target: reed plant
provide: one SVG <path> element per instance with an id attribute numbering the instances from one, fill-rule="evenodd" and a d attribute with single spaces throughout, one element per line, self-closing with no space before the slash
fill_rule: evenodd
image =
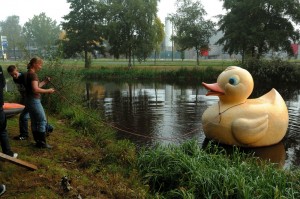
<path id="1" fill-rule="evenodd" d="M 39 73 L 39 76 L 42 81 L 43 78 L 50 77 L 52 81 L 46 86 L 54 88 L 56 92 L 50 95 L 44 95 L 42 99 L 43 105 L 46 106 L 47 110 L 53 113 L 59 113 L 63 108 L 72 104 L 83 104 L 84 98 L 83 94 L 85 88 L 82 79 L 83 77 L 78 68 L 74 67 L 72 68 L 63 66 L 62 60 L 58 59 L 54 59 L 56 60 L 45 61 L 43 68 Z"/>
<path id="2" fill-rule="evenodd" d="M 256 158 L 245 154 L 241 152 L 236 148 L 233 153 L 229 155 L 224 151 L 220 151 L 220 149 L 209 144 L 208 147 L 209 153 L 200 148 L 199 144 L 194 139 L 178 146 L 174 145 L 162 146 L 160 144 L 149 150 L 142 150 L 138 157 L 137 164 L 140 174 L 143 178 L 145 183 L 149 185 L 153 194 L 160 198 L 256 198 L 300 198 L 300 181 L 299 183 L 300 174 L 299 170 L 295 171 L 286 171 L 277 169 L 275 165 L 265 162 L 258 163 Z"/>

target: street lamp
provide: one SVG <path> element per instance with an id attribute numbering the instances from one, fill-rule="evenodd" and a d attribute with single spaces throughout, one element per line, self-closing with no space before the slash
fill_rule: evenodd
<path id="1" fill-rule="evenodd" d="M 4 47 L 7 47 L 8 43 L 7 42 L 7 37 L 6 36 L 2 36 L 1 34 L 0 38 L 1 42 L 1 49 L 3 61 L 6 60 L 6 55 L 4 51 Z"/>
<path id="2" fill-rule="evenodd" d="M 134 51 L 135 53 L 136 47 L 137 34 L 136 30 L 134 30 L 133 35 L 133 66 L 135 66 Z"/>

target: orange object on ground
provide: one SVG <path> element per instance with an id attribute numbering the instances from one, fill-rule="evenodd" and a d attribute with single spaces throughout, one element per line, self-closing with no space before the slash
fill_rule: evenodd
<path id="1" fill-rule="evenodd" d="M 25 107 L 24 105 L 16 103 L 4 103 L 3 108 L 5 113 L 7 117 L 11 117 L 18 114 L 22 112 Z"/>

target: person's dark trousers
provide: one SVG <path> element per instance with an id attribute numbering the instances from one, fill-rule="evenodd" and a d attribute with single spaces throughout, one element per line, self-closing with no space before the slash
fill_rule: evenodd
<path id="1" fill-rule="evenodd" d="M 30 118 L 29 113 L 26 107 L 25 107 L 21 113 L 19 117 L 19 130 L 20 134 L 19 137 L 23 137 L 26 138 L 29 136 L 28 129 L 28 122 Z"/>
<path id="2" fill-rule="evenodd" d="M 11 150 L 11 148 L 9 142 L 8 135 L 6 129 L 7 120 L 6 122 L 6 116 L 4 112 L 2 107 L 0 107 L 0 140 L 3 153 L 10 156 L 13 156 L 14 154 Z"/>

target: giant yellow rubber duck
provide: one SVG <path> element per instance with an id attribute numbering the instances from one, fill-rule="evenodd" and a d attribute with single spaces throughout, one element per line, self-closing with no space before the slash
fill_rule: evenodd
<path id="1" fill-rule="evenodd" d="M 201 83 L 208 91 L 207 96 L 214 95 L 219 97 L 218 103 L 208 107 L 202 116 L 202 123 L 204 132 L 207 138 L 216 140 L 220 143 L 245 147 L 256 147 L 267 146 L 279 143 L 285 135 L 288 127 L 288 111 L 285 102 L 279 93 L 274 88 L 263 96 L 253 99 L 248 99 L 253 90 L 254 85 L 252 75 L 246 70 L 236 66 L 230 66 L 223 71 L 219 76 L 216 83 L 213 84 Z"/>

